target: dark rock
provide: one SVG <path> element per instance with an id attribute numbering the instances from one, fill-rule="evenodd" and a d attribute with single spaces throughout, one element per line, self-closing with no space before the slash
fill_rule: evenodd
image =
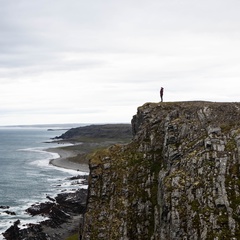
<path id="1" fill-rule="evenodd" d="M 28 208 L 26 211 L 33 216 L 38 215 L 45 215 L 49 214 L 49 213 L 51 209 L 54 205 L 54 203 L 48 202 L 44 202 L 46 203 L 35 204 Z"/>
<path id="2" fill-rule="evenodd" d="M 18 224 L 19 226 L 20 221 L 17 221 L 8 229 L 3 234 L 6 240 L 58 240 L 59 236 L 58 232 L 53 232 L 62 227 L 60 226 L 67 222 L 75 215 L 80 213 L 84 213 L 86 208 L 86 204 L 87 190 L 83 189 L 80 189 L 75 192 L 59 194 L 56 198 L 56 202 L 47 202 L 33 205 L 25 211 L 34 216 L 37 215 L 43 215 L 50 218 L 38 224 L 29 224 L 27 228 L 19 229 Z M 46 232 L 46 229 L 54 229 L 49 231 L 52 233 Z M 55 201 L 52 197 L 51 199 Z"/>
<path id="3" fill-rule="evenodd" d="M 51 211 L 49 213 L 49 217 L 51 218 L 51 222 L 54 223 L 50 226 L 55 226 L 55 227 L 60 225 L 61 224 L 66 222 L 70 217 L 70 215 L 63 211 L 59 206 L 55 205 L 51 208 Z"/>
<path id="4" fill-rule="evenodd" d="M 10 239 L 12 238 L 6 239 L 9 240 L 43 240 L 49 240 L 51 239 L 48 234 L 44 233 L 43 230 L 42 226 L 39 224 L 29 224 L 28 228 L 23 229 L 18 231 L 17 236 L 18 234 L 18 238 L 16 238 Z"/>
<path id="5" fill-rule="evenodd" d="M 20 224 L 20 221 L 18 220 L 14 222 L 13 226 L 12 226 L 3 233 L 3 237 L 4 236 L 6 240 L 18 240 L 19 238 L 19 229 L 18 225 Z"/>
<path id="6" fill-rule="evenodd" d="M 55 199 L 49 196 L 46 196 L 46 198 L 53 202 L 55 202 Z"/>
<path id="7" fill-rule="evenodd" d="M 16 213 L 11 211 L 3 211 L 6 213 L 10 215 L 16 215 Z"/>
<path id="8" fill-rule="evenodd" d="M 67 180 L 76 180 L 83 179 L 88 180 L 88 175 L 78 175 L 76 176 L 72 176 L 74 177 L 67 178 Z"/>
<path id="9" fill-rule="evenodd" d="M 57 195 L 56 200 L 57 204 L 58 204 L 68 212 L 81 213 L 83 213 L 84 212 L 86 207 L 87 191 L 86 189 L 80 189 L 73 193 L 62 193 Z"/>
<path id="10" fill-rule="evenodd" d="M 0 209 L 9 209 L 11 207 L 7 206 L 0 206 Z"/>

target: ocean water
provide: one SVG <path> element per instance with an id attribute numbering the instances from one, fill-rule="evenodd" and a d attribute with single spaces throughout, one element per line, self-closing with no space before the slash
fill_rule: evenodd
<path id="1" fill-rule="evenodd" d="M 26 213 L 25 209 L 35 203 L 47 201 L 46 196 L 54 197 L 59 193 L 66 190 L 70 191 L 74 188 L 68 178 L 77 175 L 87 173 L 63 169 L 49 165 L 49 160 L 58 157 L 58 154 L 46 152 L 45 149 L 60 146 L 55 143 L 45 143 L 50 142 L 52 137 L 59 136 L 67 130 L 62 130 L 46 131 L 51 126 L 46 126 L 44 127 L 0 127 L 0 206 L 9 207 L 8 209 L 0 208 L 0 239 L 4 239 L 1 233 L 2 233 L 13 224 L 13 222 L 19 219 L 21 223 L 20 227 L 25 227 L 27 223 L 35 223 L 44 219 L 41 217 L 32 217 Z M 6 211 L 14 212 L 16 215 L 7 214 Z"/>

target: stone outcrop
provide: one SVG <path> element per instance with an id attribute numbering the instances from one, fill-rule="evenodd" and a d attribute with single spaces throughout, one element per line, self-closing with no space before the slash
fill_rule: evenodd
<path id="1" fill-rule="evenodd" d="M 77 230 L 73 228 L 75 227 L 69 226 L 73 222 L 81 220 L 81 215 L 85 212 L 86 208 L 87 190 L 85 189 L 79 189 L 73 192 L 67 192 L 58 194 L 55 199 L 51 198 L 51 202 L 47 202 L 34 204 L 26 210 L 29 214 L 33 216 L 37 215 L 41 215 L 49 218 L 48 219 L 36 224 L 28 224 L 26 228 L 19 229 L 20 220 L 15 221 L 11 227 L 6 230 L 3 234 L 6 240 L 61 240 L 66 239 L 65 232 L 70 234 L 71 230 Z M 76 221 L 75 218 L 76 216 L 79 216 Z"/>
<path id="2" fill-rule="evenodd" d="M 89 187 L 87 209 L 80 231 L 80 239 L 120 239 L 118 240 L 147 239 L 187 239 L 191 240 L 206 239 L 240 239 L 240 175 L 239 171 L 240 157 L 240 103 L 185 102 L 178 102 L 174 103 L 148 103 L 139 108 L 137 113 L 132 120 L 132 126 L 134 137 L 131 143 L 124 145 L 115 145 L 107 149 L 100 150 L 93 155 L 90 161 Z"/>

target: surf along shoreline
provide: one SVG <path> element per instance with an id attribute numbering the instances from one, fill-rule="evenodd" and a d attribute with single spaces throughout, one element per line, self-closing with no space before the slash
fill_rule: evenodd
<path id="1" fill-rule="evenodd" d="M 75 190 L 77 191 L 71 195 L 72 193 L 65 192 L 61 194 L 60 198 L 71 199 L 76 199 L 76 195 L 79 200 L 78 205 L 81 209 L 74 210 L 70 208 L 66 213 L 62 209 L 58 201 L 59 197 L 51 197 L 48 202 L 35 204 L 30 211 L 34 211 L 43 207 L 44 213 L 40 211 L 38 214 L 45 214 L 47 205 L 51 206 L 47 210 L 50 217 L 50 221 L 44 221 L 37 224 L 31 224 L 25 229 L 18 229 L 18 222 L 15 222 L 9 229 L 8 234 L 9 238 L 5 237 L 7 239 L 26 239 L 24 240 L 32 239 L 31 236 L 37 237 L 34 239 L 43 240 L 49 239 L 54 240 L 63 240 L 72 235 L 77 234 L 80 221 L 85 211 L 87 195 L 88 190 L 81 188 L 81 182 L 78 189 L 82 191 Z M 130 129 L 126 135 L 124 132 L 124 137 L 119 138 L 119 134 L 114 132 L 119 131 L 120 131 L 124 125 L 102 125 L 102 129 L 106 128 L 115 134 L 109 138 L 109 131 L 104 137 L 95 135 L 96 131 L 98 134 L 99 130 L 93 129 L 91 136 L 87 135 L 68 139 L 61 139 L 57 138 L 52 140 L 60 145 L 57 147 L 45 149 L 48 153 L 55 153 L 59 155 L 48 162 L 53 166 L 77 171 L 74 178 L 77 181 L 85 181 L 85 186 L 88 185 L 89 164 L 88 164 L 90 156 L 93 152 L 99 149 L 108 147 L 114 144 L 130 142 L 131 137 L 131 133 Z M 57 208 L 57 219 L 52 210 Z M 70 202 L 63 202 L 64 206 Z M 81 127 L 83 130 L 90 127 Z M 94 129 L 97 126 L 93 126 Z M 82 174 L 86 173 L 85 176 Z M 51 218 L 52 214 L 54 217 Z M 60 223 L 59 221 L 60 216 Z"/>
<path id="2" fill-rule="evenodd" d="M 70 145 L 65 141 L 63 142 L 57 141 L 61 146 L 43 150 L 50 153 L 57 153 L 58 157 L 49 160 L 49 164 L 53 166 L 76 171 L 76 173 L 73 172 L 67 180 L 72 182 L 73 188 L 77 186 L 77 190 L 73 190 L 69 192 L 69 190 L 64 190 L 55 196 L 46 196 L 46 201 L 34 204 L 25 211 L 32 216 L 41 215 L 47 219 L 35 224 L 31 223 L 27 224 L 24 228 L 20 227 L 21 219 L 16 221 L 3 233 L 2 233 L 6 240 L 19 239 L 33 239 L 32 235 L 38 240 L 44 240 L 48 239 L 55 240 L 63 240 L 72 235 L 77 233 L 81 216 L 85 212 L 88 180 L 89 169 L 87 161 L 81 162 L 75 162 L 71 161 L 71 158 L 77 158 L 79 151 L 76 150 L 80 144 Z M 75 212 L 70 208 L 76 208 Z M 73 202 L 77 199 L 78 202 Z"/>
<path id="3" fill-rule="evenodd" d="M 56 158 L 51 159 L 49 162 L 50 165 L 54 165 L 53 166 L 77 171 L 84 172 L 87 174 L 89 173 L 89 168 L 88 163 L 79 161 L 79 162 L 70 161 L 72 160 L 70 159 L 76 158 L 78 154 L 77 152 L 69 149 L 65 149 L 61 147 L 58 147 L 54 148 L 50 148 L 46 149 L 47 152 L 56 153 L 58 154 L 58 157 Z M 78 145 L 80 145 L 79 143 Z"/>

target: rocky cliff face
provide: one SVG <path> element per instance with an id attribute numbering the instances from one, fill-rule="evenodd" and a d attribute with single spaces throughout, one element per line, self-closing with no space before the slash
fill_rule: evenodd
<path id="1" fill-rule="evenodd" d="M 120 239 L 124 240 L 143 239 L 234 239 L 240 239 L 240 175 L 239 171 L 240 157 L 240 103 L 183 102 L 175 103 L 148 103 L 138 108 L 137 114 L 133 117 L 132 124 L 134 137 L 131 143 L 124 145 L 116 145 L 107 149 L 101 150 L 94 154 L 90 162 L 90 180 L 87 212 L 84 218 L 84 225 L 81 231 L 82 239 Z"/>

